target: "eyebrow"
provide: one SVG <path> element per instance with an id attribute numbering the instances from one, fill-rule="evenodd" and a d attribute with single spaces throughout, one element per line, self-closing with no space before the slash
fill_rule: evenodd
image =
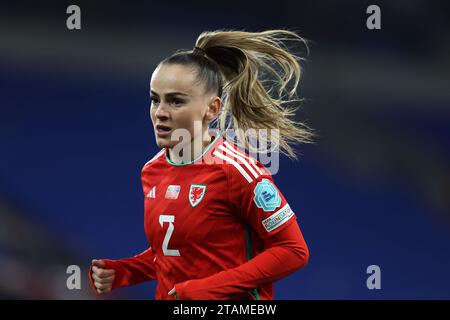
<path id="1" fill-rule="evenodd" d="M 184 96 L 188 96 L 188 94 L 180 92 L 170 92 L 165 94 L 166 97 L 170 97 L 178 95 Z M 155 92 L 152 90 L 151 89 L 150 94 L 153 95 L 159 96 L 159 94 Z"/>

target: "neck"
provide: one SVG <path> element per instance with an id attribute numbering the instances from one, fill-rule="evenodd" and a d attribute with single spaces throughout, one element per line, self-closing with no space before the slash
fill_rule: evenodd
<path id="1" fill-rule="evenodd" d="M 173 147 L 168 149 L 168 154 L 171 161 L 178 164 L 191 162 L 200 157 L 211 142 L 211 135 L 206 131 L 201 135 L 194 137 L 191 141 L 186 144 L 180 145 L 179 144 Z"/>

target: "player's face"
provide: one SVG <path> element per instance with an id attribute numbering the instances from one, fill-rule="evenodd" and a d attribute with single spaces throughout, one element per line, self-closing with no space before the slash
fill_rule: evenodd
<path id="1" fill-rule="evenodd" d="M 196 77 L 196 74 L 191 67 L 175 64 L 164 64 L 157 67 L 152 76 L 150 84 L 151 98 L 151 117 L 154 128 L 156 140 L 159 147 L 164 148 L 172 148 L 180 141 L 171 141 L 172 133 L 177 129 L 186 129 L 190 135 L 190 141 L 202 134 L 207 128 L 206 114 L 211 95 L 205 94 L 204 86 L 199 83 Z M 200 132 L 197 128 L 194 132 L 194 123 L 202 123 L 202 128 Z M 187 141 L 183 138 L 181 141 Z"/>

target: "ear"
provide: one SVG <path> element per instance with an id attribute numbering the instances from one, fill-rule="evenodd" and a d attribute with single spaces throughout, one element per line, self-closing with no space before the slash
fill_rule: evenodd
<path id="1" fill-rule="evenodd" d="M 208 106 L 208 108 L 205 115 L 205 120 L 209 123 L 213 120 L 217 118 L 219 114 L 221 107 L 221 99 L 217 96 L 213 96 L 210 100 Z"/>

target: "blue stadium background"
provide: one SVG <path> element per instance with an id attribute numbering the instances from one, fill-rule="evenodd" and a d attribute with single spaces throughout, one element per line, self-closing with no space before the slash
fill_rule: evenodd
<path id="1" fill-rule="evenodd" d="M 147 247 L 143 227 L 143 198 L 140 182 L 140 170 L 143 164 L 157 152 L 149 116 L 149 78 L 158 61 L 180 48 L 191 48 L 199 32 L 216 29 L 241 29 L 257 31 L 273 28 L 293 28 L 312 42 L 299 93 L 305 100 L 299 117 L 319 132 L 317 144 L 299 147 L 300 158 L 297 163 L 282 157 L 280 171 L 274 178 L 295 211 L 311 252 L 309 266 L 275 284 L 275 299 L 450 299 L 450 91 L 448 87 L 450 76 L 450 5 L 444 1 L 378 1 L 382 14 L 382 30 L 370 31 L 365 26 L 368 1 L 275 1 L 241 2 L 233 0 L 214 4 L 210 2 L 136 2 L 119 5 L 106 2 L 77 1 L 82 13 L 82 30 L 70 31 L 65 28 L 67 1 L 30 2 L 22 1 L 1 1 L 0 9 L 0 298 L 76 299 L 96 299 L 88 286 L 86 274 L 90 259 L 127 257 L 142 251 Z M 147 283 L 117 291 L 103 299 L 153 299 L 155 283 Z M 66 266 L 78 264 L 83 272 L 82 290 L 69 291 L 66 287 Z M 381 290 L 368 290 L 366 267 L 375 264 L 381 267 Z"/>

